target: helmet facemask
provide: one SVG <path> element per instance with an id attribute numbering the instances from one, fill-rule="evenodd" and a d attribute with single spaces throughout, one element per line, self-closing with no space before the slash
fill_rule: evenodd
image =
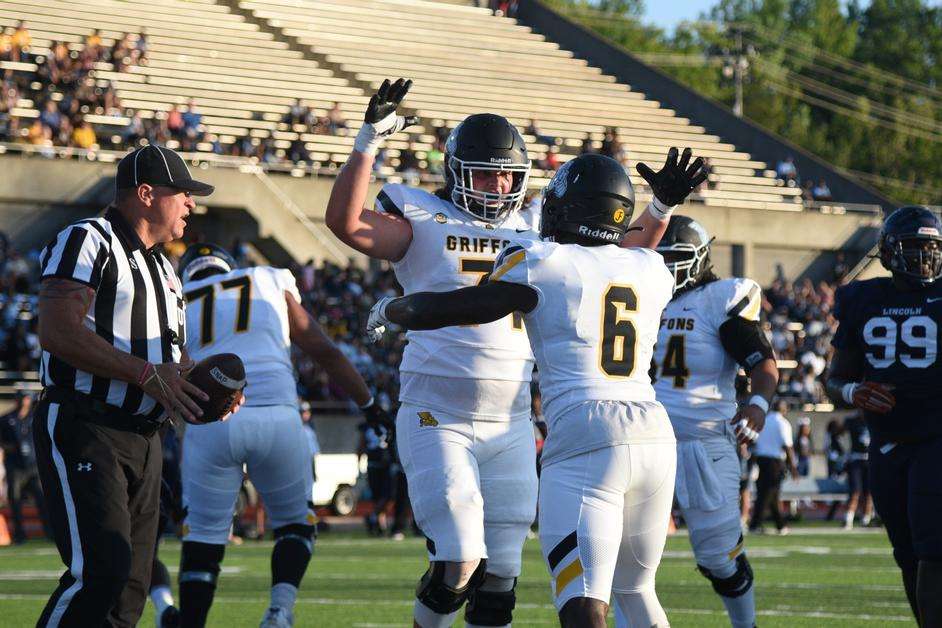
<path id="1" fill-rule="evenodd" d="M 930 285 L 942 276 L 942 237 L 935 235 L 924 235 L 914 234 L 903 237 L 887 236 L 882 247 L 881 256 L 885 261 L 885 265 L 890 271 L 915 281 L 923 286 Z"/>
<path id="2" fill-rule="evenodd" d="M 525 198 L 531 165 L 529 161 L 524 164 L 500 164 L 464 161 L 455 157 L 450 157 L 447 166 L 451 187 L 451 200 L 457 207 L 478 219 L 490 223 L 499 221 L 520 208 Z M 474 180 L 475 172 L 512 172 L 513 184 L 509 193 L 487 192 L 474 189 Z"/>
<path id="3" fill-rule="evenodd" d="M 695 283 L 704 270 L 705 263 L 709 253 L 709 243 L 697 247 L 689 243 L 677 242 L 669 246 L 657 247 L 656 251 L 663 256 L 668 270 L 674 275 L 676 292 Z"/>

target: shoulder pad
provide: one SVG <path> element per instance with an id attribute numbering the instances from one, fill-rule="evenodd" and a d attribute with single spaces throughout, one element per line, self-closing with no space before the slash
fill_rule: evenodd
<path id="1" fill-rule="evenodd" d="M 732 278 L 728 279 L 722 279 L 714 283 L 714 290 L 718 291 L 717 298 L 722 301 L 726 318 L 738 316 L 750 321 L 758 321 L 761 308 L 761 288 L 754 280 L 743 278 Z"/>

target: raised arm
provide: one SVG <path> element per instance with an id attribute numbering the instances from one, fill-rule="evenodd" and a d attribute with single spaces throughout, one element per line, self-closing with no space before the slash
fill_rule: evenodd
<path id="1" fill-rule="evenodd" d="M 676 205 L 682 204 L 689 194 L 707 178 L 707 174 L 703 169 L 703 159 L 698 157 L 691 163 L 692 152 L 690 148 L 685 148 L 678 163 L 678 148 L 672 147 L 669 151 L 664 167 L 657 173 L 644 163 L 637 164 L 636 168 L 639 173 L 651 187 L 654 197 L 640 217 L 633 221 L 620 246 L 627 247 L 656 248 L 667 228 L 670 216 Z"/>
<path id="2" fill-rule="evenodd" d="M 407 329 L 424 330 L 460 325 L 484 324 L 498 320 L 516 311 L 529 312 L 536 306 L 538 297 L 534 289 L 526 285 L 497 281 L 446 292 L 422 292 L 399 298 L 386 297 L 377 302 L 372 309 L 367 327 L 368 334 L 375 341 L 381 336 L 387 323 L 391 322 Z"/>
<path id="3" fill-rule="evenodd" d="M 400 79 L 391 85 L 387 79 L 370 100 L 363 125 L 355 141 L 354 148 L 334 183 L 326 210 L 325 220 L 328 227 L 341 241 L 358 251 L 371 257 L 397 261 L 405 255 L 412 240 L 411 224 L 403 217 L 376 212 L 365 207 L 376 152 L 385 138 L 416 122 L 416 118 L 396 115 L 397 107 L 410 88 L 411 82 Z"/>
<path id="4" fill-rule="evenodd" d="M 338 384 L 357 405 L 362 406 L 368 403 L 372 397 L 368 387 L 362 377 L 346 357 L 324 332 L 320 326 L 289 291 L 285 294 L 288 310 L 290 340 L 326 371 L 331 380 Z"/>

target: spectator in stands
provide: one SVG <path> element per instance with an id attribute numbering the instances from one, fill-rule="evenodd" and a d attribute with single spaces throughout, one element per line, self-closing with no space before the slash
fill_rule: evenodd
<path id="1" fill-rule="evenodd" d="M 592 138 L 591 133 L 587 133 L 584 139 L 580 149 L 580 154 L 589 154 L 597 152 L 594 147 Z"/>
<path id="2" fill-rule="evenodd" d="M 75 128 L 72 133 L 72 145 L 79 148 L 86 149 L 91 149 L 95 146 L 97 141 L 95 132 L 92 126 L 88 120 L 84 118 L 80 118 L 76 123 Z"/>
<path id="3" fill-rule="evenodd" d="M 558 138 L 556 137 L 544 134 L 540 129 L 537 121 L 531 118 L 529 123 L 525 130 L 525 133 L 534 136 L 536 142 L 545 144 L 548 148 L 554 146 L 558 143 Z"/>
<path id="4" fill-rule="evenodd" d="M 6 26 L 0 34 L 0 61 L 12 61 L 13 40 L 14 28 L 10 26 Z"/>
<path id="5" fill-rule="evenodd" d="M 814 201 L 813 186 L 813 181 L 809 180 L 803 181 L 801 189 L 801 197 L 803 201 L 810 202 Z"/>
<path id="6" fill-rule="evenodd" d="M 427 170 L 431 173 L 444 176 L 444 144 L 440 141 L 437 140 L 433 146 L 428 152 L 426 156 L 427 166 Z"/>
<path id="7" fill-rule="evenodd" d="M 173 104 L 167 115 L 166 122 L 166 126 L 171 136 L 177 138 L 182 137 L 184 130 L 184 123 L 183 116 L 176 104 Z"/>
<path id="8" fill-rule="evenodd" d="M 42 111 L 39 116 L 40 122 L 45 126 L 54 131 L 58 131 L 62 117 L 55 101 L 49 99 L 46 102 Z"/>
<path id="9" fill-rule="evenodd" d="M 187 110 L 182 114 L 183 130 L 183 135 L 190 140 L 198 141 L 202 141 L 202 132 L 201 128 L 202 120 L 202 114 L 197 111 L 194 99 L 190 98 L 187 102 Z"/>
<path id="10" fill-rule="evenodd" d="M 59 127 L 54 131 L 53 138 L 53 143 L 57 146 L 70 146 L 72 134 L 74 129 L 70 119 L 66 116 L 61 116 Z"/>
<path id="11" fill-rule="evenodd" d="M 553 172 L 559 168 L 560 164 L 558 156 L 558 146 L 551 146 L 547 151 L 545 157 L 537 161 L 538 168 L 548 172 Z"/>
<path id="12" fill-rule="evenodd" d="M 618 136 L 618 132 L 616 127 L 608 127 L 605 132 L 599 152 L 604 155 L 617 160 L 622 149 Z"/>
<path id="13" fill-rule="evenodd" d="M 810 469 L 811 457 L 813 453 L 813 448 L 811 424 L 811 419 L 806 416 L 798 419 L 798 432 L 795 439 L 795 451 L 797 459 L 797 468 L 799 477 L 807 477 L 810 473 Z"/>
<path id="14" fill-rule="evenodd" d="M 108 57 L 116 71 L 121 71 L 118 67 L 125 64 L 129 56 L 132 49 L 131 35 L 126 31 L 117 41 L 116 39 L 109 52 Z"/>
<path id="15" fill-rule="evenodd" d="M 28 540 L 23 520 L 23 504 L 29 496 L 37 507 L 44 531 L 47 537 L 51 538 L 33 446 L 32 423 L 32 397 L 23 391 L 18 391 L 16 395 L 16 404 L 13 410 L 0 418 L 0 445 L 3 449 L 8 499 L 13 520 L 13 542 L 19 544 Z"/>
<path id="16" fill-rule="evenodd" d="M 838 251 L 835 256 L 835 260 L 833 270 L 833 284 L 840 285 L 849 271 L 849 267 L 846 261 L 845 255 L 842 251 Z"/>
<path id="17" fill-rule="evenodd" d="M 378 536 L 384 536 L 387 530 L 386 517 L 386 508 L 392 493 L 391 474 L 392 456 L 389 441 L 389 432 L 384 428 L 377 428 L 378 432 L 364 422 L 358 425 L 360 436 L 357 452 L 357 456 L 367 456 L 367 476 L 372 502 L 372 511 L 366 515 L 365 520 L 368 533 Z"/>
<path id="18" fill-rule="evenodd" d="M 347 130 L 347 124 L 346 119 L 341 110 L 340 104 L 339 102 L 335 102 L 326 115 L 328 131 L 331 135 L 336 135 L 345 134 Z"/>
<path id="19" fill-rule="evenodd" d="M 130 146 L 134 146 L 142 139 L 146 136 L 146 128 L 140 111 L 134 111 L 129 120 L 128 124 L 122 132 L 122 138 L 126 145 Z"/>
<path id="20" fill-rule="evenodd" d="M 417 185 L 420 178 L 420 163 L 415 153 L 410 147 L 401 151 L 399 158 L 400 162 L 397 171 L 401 174 L 410 182 L 409 185 Z"/>
<path id="21" fill-rule="evenodd" d="M 32 38 L 30 34 L 25 20 L 20 20 L 12 35 L 12 42 L 11 61 L 25 61 L 31 46 Z"/>
<path id="22" fill-rule="evenodd" d="M 137 38 L 134 51 L 136 53 L 133 62 L 139 64 L 147 64 L 147 57 L 149 49 L 146 31 L 142 29 Z"/>
<path id="23" fill-rule="evenodd" d="M 778 163 L 776 167 L 777 178 L 790 187 L 797 185 L 799 178 L 798 172 L 796 166 L 795 166 L 793 157 L 789 155 Z"/>
<path id="24" fill-rule="evenodd" d="M 102 46 L 103 42 L 101 36 L 100 29 L 95 28 L 91 34 L 87 36 L 84 43 L 87 54 L 96 61 L 102 60 L 103 50 Z"/>
<path id="25" fill-rule="evenodd" d="M 787 411 L 787 403 L 782 400 L 778 400 L 773 411 L 766 416 L 766 424 L 756 443 L 754 452 L 759 470 L 756 504 L 748 530 L 753 533 L 761 533 L 765 512 L 770 511 L 778 532 L 783 535 L 789 533 L 779 507 L 779 493 L 784 475 L 784 465 L 786 462 L 792 477 L 797 478 L 798 472 L 795 461 L 791 426 L 783 414 Z"/>
<path id="26" fill-rule="evenodd" d="M 812 189 L 812 195 L 815 201 L 828 201 L 832 200 L 831 192 L 824 179 L 823 178 L 818 180 L 817 184 Z"/>
<path id="27" fill-rule="evenodd" d="M 308 116 L 310 111 L 308 107 L 303 105 L 300 98 L 297 98 L 283 118 L 283 122 L 293 127 L 295 125 L 307 123 Z"/>
<path id="28" fill-rule="evenodd" d="M 305 162 L 310 162 L 310 155 L 305 142 L 299 138 L 295 138 L 291 143 L 288 152 L 288 160 L 294 163 Z"/>

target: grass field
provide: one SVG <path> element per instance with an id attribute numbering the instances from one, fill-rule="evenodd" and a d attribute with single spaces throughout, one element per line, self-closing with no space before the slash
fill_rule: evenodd
<path id="1" fill-rule="evenodd" d="M 865 530 L 846 533 L 831 529 L 805 528 L 785 537 L 751 536 L 746 543 L 756 575 L 760 627 L 784 627 L 915 626 L 901 588 L 899 576 L 882 530 Z M 400 542 L 371 539 L 362 534 L 333 532 L 321 536 L 301 591 L 296 612 L 296 626 L 410 626 L 413 588 L 424 567 L 424 541 L 413 538 Z M 35 541 L 23 546 L 0 548 L 0 627 L 33 626 L 62 568 L 53 545 Z M 209 625 L 230 628 L 257 626 L 268 602 L 270 542 L 250 542 L 229 548 Z M 670 538 L 658 575 L 658 593 L 674 628 L 728 626 L 721 604 L 706 581 L 695 570 L 686 535 Z M 556 625 L 555 612 L 551 603 L 547 576 L 536 539 L 527 542 L 514 626 Z M 161 556 L 175 575 L 180 545 L 169 541 L 162 546 Z M 153 627 L 154 609 L 148 604 L 140 625 Z"/>

